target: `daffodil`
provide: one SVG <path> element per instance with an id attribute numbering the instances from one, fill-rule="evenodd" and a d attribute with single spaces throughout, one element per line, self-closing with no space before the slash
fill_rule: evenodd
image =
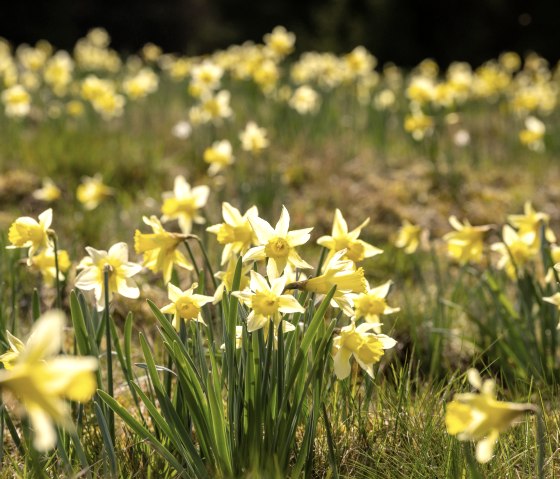
<path id="1" fill-rule="evenodd" d="M 95 370 L 98 366 L 97 358 L 58 355 L 63 343 L 62 339 L 65 320 L 64 315 L 57 311 L 50 311 L 41 316 L 34 325 L 31 335 L 23 348 L 21 340 L 11 340 L 18 352 L 15 360 L 9 362 L 10 367 L 0 371 L 0 388 L 10 402 L 9 398 L 13 398 L 21 404 L 29 419 L 34 433 L 33 446 L 40 451 L 47 451 L 55 446 L 57 437 L 55 425 L 69 430 L 73 429 L 70 407 L 66 400 L 85 402 L 91 398 L 96 388 Z"/>
<path id="2" fill-rule="evenodd" d="M 24 343 L 19 339 L 13 335 L 8 331 L 6 331 L 6 335 L 7 339 L 10 349 L 1 355 L 0 356 L 0 361 L 6 370 L 13 369 L 14 364 L 24 349 L 25 347 Z"/>
<path id="3" fill-rule="evenodd" d="M 175 177 L 173 192 L 165 192 L 163 195 L 163 204 L 161 210 L 163 214 L 162 221 L 164 222 L 177 219 L 180 227 L 184 234 L 190 234 L 192 229 L 192 223 L 204 223 L 205 219 L 198 214 L 198 210 L 206 205 L 210 190 L 208 186 L 202 185 L 192 188 L 182 175 Z"/>
<path id="4" fill-rule="evenodd" d="M 322 295 L 326 294 L 331 290 L 334 285 L 337 288 L 331 300 L 331 306 L 341 308 L 344 313 L 349 316 L 354 316 L 352 296 L 350 293 L 366 293 L 368 285 L 364 275 L 364 271 L 362 267 L 356 269 L 354 263 L 350 260 L 343 260 L 347 250 L 338 251 L 326 264 L 323 273 L 316 277 L 295 282 L 287 285 L 287 289 L 299 289 Z"/>
<path id="5" fill-rule="evenodd" d="M 503 242 L 491 244 L 491 250 L 499 253 L 501 256 L 497 264 L 498 269 L 504 269 L 510 278 L 514 279 L 523 272 L 525 265 L 533 259 L 537 255 L 539 250 L 538 245 L 534 245 L 532 235 L 519 235 L 510 225 L 504 225 L 502 236 Z"/>
<path id="6" fill-rule="evenodd" d="M 355 313 L 356 319 L 363 318 L 369 323 L 379 323 L 380 319 L 380 315 L 386 315 L 393 314 L 400 311 L 400 308 L 396 307 L 392 307 L 387 304 L 386 297 L 392 283 L 390 280 L 381 285 L 370 289 L 368 284 L 367 291 L 359 294 L 352 293 L 350 296 L 354 303 Z"/>
<path id="7" fill-rule="evenodd" d="M 490 225 L 478 226 L 472 226 L 467 219 L 463 224 L 454 216 L 450 216 L 449 222 L 455 231 L 446 234 L 443 238 L 446 242 L 449 256 L 460 264 L 464 265 L 470 262 L 479 263 L 483 260 L 483 245 L 484 233 L 490 229 Z"/>
<path id="8" fill-rule="evenodd" d="M 8 233 L 8 239 L 12 244 L 6 248 L 29 248 L 29 258 L 37 252 L 44 248 L 52 247 L 53 243 L 50 237 L 49 229 L 52 222 L 53 213 L 52 209 L 47 209 L 38 216 L 38 222 L 34 219 L 30 217 L 18 217 L 10 227 Z"/>
<path id="9" fill-rule="evenodd" d="M 398 232 L 397 237 L 395 241 L 395 247 L 403 249 L 406 254 L 413 254 L 417 250 L 420 243 L 421 236 L 422 232 L 422 228 L 420 226 L 412 224 L 412 223 L 405 219 L 404 219 L 401 227 Z"/>
<path id="10" fill-rule="evenodd" d="M 534 116 L 530 116 L 525 119 L 525 128 L 519 132 L 519 138 L 521 143 L 534 151 L 540 152 L 544 151 L 545 147 L 544 141 L 543 141 L 546 130 L 545 124 L 540 120 Z"/>
<path id="11" fill-rule="evenodd" d="M 102 178 L 100 174 L 97 174 L 93 177 L 84 177 L 81 184 L 78 187 L 76 191 L 76 197 L 86 210 L 94 210 L 104 199 L 113 194 L 114 190 L 103 183 Z"/>
<path id="12" fill-rule="evenodd" d="M 231 292 L 233 288 L 233 284 L 237 263 L 237 259 L 234 257 L 230 257 L 227 267 L 225 271 L 220 271 L 215 274 L 216 278 L 221 280 L 221 282 L 216 289 L 214 296 L 214 303 L 217 303 L 223 299 L 224 292 Z M 249 272 L 252 267 L 251 263 L 246 263 L 242 265 L 239 289 L 241 291 L 246 289 L 249 285 Z"/>
<path id="13" fill-rule="evenodd" d="M 455 436 L 462 441 L 477 441 L 476 458 L 478 462 L 483 463 L 490 461 L 499 435 L 520 419 L 526 413 L 537 409 L 531 404 L 520 404 L 509 402 L 497 401 L 494 381 L 488 380 L 482 381 L 477 370 L 471 368 L 468 372 L 468 380 L 474 388 L 480 391 L 480 393 L 472 393 L 456 394 L 453 400 L 447 405 L 445 417 L 446 426 L 448 433 Z"/>
<path id="14" fill-rule="evenodd" d="M 338 379 L 345 379 L 351 373 L 350 358 L 353 356 L 362 369 L 372 378 L 374 374 L 373 369 L 373 365 L 379 362 L 384 354 L 384 350 L 394 347 L 396 343 L 394 339 L 382 334 L 377 334 L 369 331 L 376 326 L 371 323 L 362 323 L 357 327 L 353 321 L 347 326 L 342 328 L 340 334 L 333 339 L 334 370 Z"/>
<path id="15" fill-rule="evenodd" d="M 98 311 L 105 309 L 105 289 L 104 282 L 105 272 L 108 272 L 109 297 L 116 293 L 128 298 L 135 299 L 139 297 L 140 293 L 139 289 L 132 277 L 142 270 L 142 266 L 128 261 L 128 247 L 125 242 L 115 243 L 108 251 L 101 250 L 97 250 L 91 247 L 86 247 L 89 256 L 82 259 L 78 268 L 83 270 L 77 275 L 75 286 L 78 288 L 86 291 L 93 290 L 94 292 Z"/>
<path id="16" fill-rule="evenodd" d="M 518 235 L 525 237 L 524 241 L 540 249 L 540 233 L 541 227 L 544 227 L 545 238 L 546 238 L 548 242 L 553 243 L 556 241 L 556 236 L 549 226 L 550 216 L 545 213 L 536 211 L 529 200 L 524 205 L 524 213 L 519 215 L 508 215 L 508 222 L 514 227 L 518 229 Z"/>
<path id="17" fill-rule="evenodd" d="M 187 321 L 193 320 L 205 324 L 201 313 L 201 309 L 204 305 L 213 301 L 215 299 L 211 296 L 207 296 L 194 293 L 194 290 L 198 287 L 198 283 L 193 283 L 189 290 L 183 291 L 172 283 L 168 283 L 168 297 L 171 301 L 171 303 L 161 308 L 161 312 L 174 315 L 173 321 L 173 325 L 178 331 L 180 327 L 180 319 Z"/>
<path id="18" fill-rule="evenodd" d="M 336 208 L 333 224 L 331 236 L 322 236 L 317 241 L 318 244 L 330 250 L 329 257 L 342 249 L 346 249 L 346 258 L 356 263 L 362 261 L 363 259 L 372 257 L 382 253 L 382 250 L 362 240 L 358 239 L 362 229 L 369 223 L 369 218 L 349 233 L 347 224 L 340 210 Z"/>
<path id="19" fill-rule="evenodd" d="M 47 286 L 51 286 L 55 283 L 56 277 L 56 266 L 54 248 L 47 248 L 29 258 L 28 265 L 41 273 L 44 282 Z M 63 250 L 57 250 L 58 268 L 58 277 L 59 281 L 63 281 L 65 277 L 65 273 L 69 270 L 71 263 L 67 251 Z"/>
<path id="20" fill-rule="evenodd" d="M 142 233 L 138 230 L 135 231 L 134 242 L 135 250 L 137 254 L 143 254 L 143 265 L 155 273 L 162 271 L 165 284 L 170 282 L 174 265 L 189 270 L 193 270 L 193 265 L 186 258 L 182 252 L 178 250 L 179 245 L 185 240 L 186 235 L 166 231 L 157 217 L 152 215 L 150 218 L 143 216 L 143 222 L 152 228 L 153 233 Z"/>
<path id="21" fill-rule="evenodd" d="M 221 140 L 223 141 L 214 142 L 211 147 L 205 149 L 203 156 L 205 162 L 209 164 L 208 175 L 215 175 L 234 162 L 234 157 L 232 153 L 232 144 L 227 140 Z"/>
<path id="22" fill-rule="evenodd" d="M 6 116 L 10 117 L 19 118 L 27 116 L 30 112 L 31 108 L 31 97 L 25 88 L 21 85 L 15 85 L 2 91 L 1 99 L 5 106 L 5 110 Z"/>
<path id="23" fill-rule="evenodd" d="M 224 246 L 221 259 L 221 264 L 225 264 L 232 255 L 236 254 L 244 255 L 255 241 L 256 237 L 250 222 L 250 218 L 258 218 L 258 210 L 256 206 L 250 207 L 242 217 L 239 210 L 227 202 L 223 202 L 222 207 L 222 214 L 224 223 L 214 225 L 207 228 L 207 231 L 217 235 L 218 242 Z"/>
<path id="24" fill-rule="evenodd" d="M 286 283 L 286 278 L 282 276 L 271 280 L 270 286 L 264 277 L 258 273 L 251 270 L 250 289 L 245 291 L 238 291 L 231 293 L 239 298 L 240 302 L 252 309 L 247 319 L 247 328 L 250 333 L 264 327 L 267 334 L 268 328 L 271 319 L 276 330 L 282 321 L 283 331 L 291 331 L 296 328 L 290 323 L 282 319 L 281 314 L 296 313 L 302 313 L 306 310 L 299 303 L 294 296 L 287 294 L 283 294 Z"/>
<path id="25" fill-rule="evenodd" d="M 60 197 L 61 193 L 60 189 L 57 186 L 50 178 L 45 178 L 40 189 L 35 190 L 32 194 L 33 198 L 41 201 L 48 202 L 52 202 L 56 200 Z"/>
<path id="26" fill-rule="evenodd" d="M 265 44 L 275 57 L 281 58 L 284 57 L 293 51 L 295 42 L 295 34 L 286 30 L 284 26 L 276 26 L 271 33 L 265 34 L 263 38 Z"/>
<path id="27" fill-rule="evenodd" d="M 265 128 L 258 127 L 256 123 L 251 121 L 246 126 L 244 130 L 240 133 L 239 138 L 240 138 L 243 150 L 254 153 L 258 153 L 269 146 L 269 142 Z"/>
<path id="28" fill-rule="evenodd" d="M 258 246 L 251 248 L 243 257 L 243 262 L 264 260 L 268 257 L 267 270 L 267 274 L 270 279 L 278 278 L 283 272 L 287 264 L 289 263 L 296 268 L 312 268 L 309 264 L 302 259 L 294 248 L 303 244 L 309 241 L 311 228 L 289 231 L 289 227 L 290 217 L 287 209 L 283 206 L 279 220 L 274 228 L 266 221 L 257 216 L 248 218 L 256 235 Z"/>

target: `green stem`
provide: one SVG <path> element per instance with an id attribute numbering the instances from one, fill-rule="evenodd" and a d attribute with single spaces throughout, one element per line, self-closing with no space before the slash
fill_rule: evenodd
<path id="1" fill-rule="evenodd" d="M 109 305 L 109 282 L 110 268 L 105 266 L 104 273 L 104 288 L 105 308 L 104 312 L 106 339 L 107 372 L 107 391 L 110 396 L 113 397 L 113 376 L 112 357 L 111 334 Z M 108 408 L 108 424 L 111 436 L 112 443 L 115 444 L 115 434 L 114 413 L 112 409 Z"/>
<path id="2" fill-rule="evenodd" d="M 56 305 L 58 309 L 62 309 L 62 303 L 60 283 L 59 277 L 60 271 L 59 269 L 58 250 L 57 238 L 55 234 L 52 235 L 54 251 L 55 271 L 56 295 Z"/>

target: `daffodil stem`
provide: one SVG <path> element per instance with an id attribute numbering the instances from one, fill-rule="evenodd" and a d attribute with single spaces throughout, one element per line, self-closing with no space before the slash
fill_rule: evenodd
<path id="1" fill-rule="evenodd" d="M 184 243 L 187 250 L 190 258 L 196 271 L 198 277 L 198 273 L 200 272 L 200 270 L 197 263 L 191 248 L 187 240 L 185 240 Z"/>
<path id="2" fill-rule="evenodd" d="M 58 250 L 58 245 L 57 238 L 54 233 L 52 236 L 53 241 L 54 253 L 55 273 L 56 295 L 56 305 L 58 309 L 61 309 L 62 305 L 61 292 L 59 275 L 60 273 L 59 267 Z"/>
<path id="3" fill-rule="evenodd" d="M 536 413 L 536 425 L 537 429 L 536 433 L 537 451 L 537 477 L 540 479 L 544 479 L 545 477 L 544 471 L 545 453 L 545 428 L 543 416 L 541 410 L 537 408 Z"/>
<path id="4" fill-rule="evenodd" d="M 213 285 L 215 290 L 218 288 L 218 285 L 210 262 L 203 244 L 202 243 L 201 239 L 197 236 L 195 238 L 199 246 L 203 256 L 205 265 L 208 270 L 209 275 L 210 274 Z"/>
<path id="5" fill-rule="evenodd" d="M 111 334 L 110 319 L 109 288 L 109 276 L 110 272 L 107 267 L 104 271 L 104 290 L 105 308 L 104 312 L 105 320 L 107 368 L 107 391 L 110 396 L 113 397 L 113 379 L 112 356 Z M 112 409 L 108 408 L 108 424 L 113 446 L 115 443 L 115 436 L 114 413 Z"/>

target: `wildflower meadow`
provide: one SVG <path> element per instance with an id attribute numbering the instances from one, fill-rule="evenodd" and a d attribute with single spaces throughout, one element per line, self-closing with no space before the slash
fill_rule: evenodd
<path id="1" fill-rule="evenodd" d="M 478 67 L 457 61 L 444 68 L 428 58 L 412 69 L 379 63 L 373 53 L 358 45 L 346 54 L 312 51 L 295 54 L 296 35 L 279 25 L 257 43 L 247 42 L 197 57 L 168 53 L 153 43 L 126 55 L 111 48 L 110 31 L 93 28 L 69 51 L 59 50 L 46 39 L 33 44 L 12 45 L 0 38 L 0 478 L 94 477 L 161 478 L 560 478 L 560 275 L 560 69 L 536 54 L 506 52 Z"/>

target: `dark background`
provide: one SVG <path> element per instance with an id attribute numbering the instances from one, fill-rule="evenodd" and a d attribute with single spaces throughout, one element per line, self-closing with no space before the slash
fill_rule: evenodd
<path id="1" fill-rule="evenodd" d="M 26 42 L 32 43 L 41 38 L 47 39 L 59 48 L 71 49 L 76 40 L 94 26 L 104 26 L 113 38 L 112 46 L 123 53 L 136 51 L 146 42 L 151 41 L 163 47 L 165 51 L 193 54 L 207 53 L 246 40 L 261 41 L 263 34 L 280 24 L 296 33 L 298 50 L 328 50 L 341 53 L 361 44 L 365 46 L 383 62 L 392 61 L 402 66 L 412 66 L 429 56 L 444 65 L 455 60 L 464 60 L 476 65 L 507 50 L 514 50 L 521 54 L 536 51 L 554 63 L 560 58 L 560 0 L 330 0 L 324 1 L 268 0 L 128 0 L 111 2 L 106 0 L 12 0 L 3 4 L 0 13 L 0 34 L 15 44 Z"/>

